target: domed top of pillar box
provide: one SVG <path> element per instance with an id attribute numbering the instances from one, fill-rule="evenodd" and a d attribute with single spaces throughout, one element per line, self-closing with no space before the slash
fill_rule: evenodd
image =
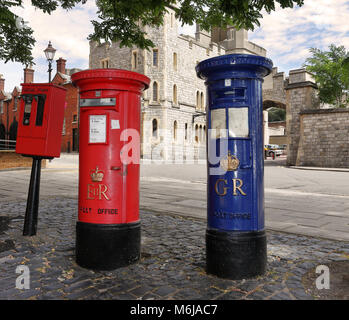
<path id="1" fill-rule="evenodd" d="M 222 79 L 243 78 L 261 79 L 271 73 L 273 65 L 272 61 L 269 59 L 261 56 L 245 54 L 230 54 L 211 58 L 200 62 L 196 67 L 197 76 L 204 80 L 213 81 Z"/>
<path id="2" fill-rule="evenodd" d="M 134 91 L 138 93 L 148 88 L 149 87 L 150 79 L 144 75 L 134 72 L 126 70 L 120 69 L 115 69 L 110 68 L 106 69 L 90 69 L 78 72 L 71 75 L 71 79 L 74 85 L 79 86 L 80 92 L 84 91 L 109 89 L 110 90 L 117 90 Z"/>

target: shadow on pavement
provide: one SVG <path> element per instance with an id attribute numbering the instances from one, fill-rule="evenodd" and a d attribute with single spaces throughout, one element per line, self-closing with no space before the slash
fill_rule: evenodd
<path id="1" fill-rule="evenodd" d="M 286 166 L 286 162 L 287 158 L 286 156 L 281 156 L 279 157 L 278 157 L 274 160 L 270 157 L 264 160 L 264 165 L 267 166 Z"/>

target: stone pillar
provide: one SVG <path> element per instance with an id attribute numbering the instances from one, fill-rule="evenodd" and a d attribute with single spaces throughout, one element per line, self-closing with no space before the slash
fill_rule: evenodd
<path id="1" fill-rule="evenodd" d="M 285 88 L 286 92 L 286 123 L 287 145 L 287 165 L 291 166 L 296 165 L 298 151 L 300 138 L 300 112 L 311 109 L 319 109 L 320 107 L 318 96 L 318 88 L 312 75 L 304 69 L 299 69 L 295 70 L 290 70 L 288 83 Z"/>

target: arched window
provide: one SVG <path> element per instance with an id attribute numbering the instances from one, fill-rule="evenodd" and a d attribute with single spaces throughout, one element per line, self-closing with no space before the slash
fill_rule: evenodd
<path id="1" fill-rule="evenodd" d="M 158 101 L 158 83 L 155 81 L 154 81 L 152 90 L 153 92 L 152 91 L 153 97 L 153 101 Z"/>
<path id="2" fill-rule="evenodd" d="M 198 133 L 199 128 L 197 124 L 195 126 L 195 142 L 199 142 L 199 138 Z"/>
<path id="3" fill-rule="evenodd" d="M 137 69 L 138 65 L 138 55 L 137 51 L 133 51 L 132 53 L 131 66 L 132 70 L 133 70 Z"/>
<path id="4" fill-rule="evenodd" d="M 173 136 L 174 141 L 178 140 L 177 139 L 177 121 L 174 121 Z"/>
<path id="5" fill-rule="evenodd" d="M 197 91 L 196 94 L 196 109 L 199 109 L 200 95 L 199 91 Z"/>
<path id="6" fill-rule="evenodd" d="M 206 142 L 206 126 L 204 126 L 203 129 L 203 141 Z"/>
<path id="7" fill-rule="evenodd" d="M 153 66 L 158 66 L 158 49 L 153 49 Z"/>
<path id="8" fill-rule="evenodd" d="M 173 67 L 174 71 L 177 71 L 177 53 L 174 52 L 173 55 Z"/>
<path id="9" fill-rule="evenodd" d="M 158 135 L 158 124 L 157 119 L 153 119 L 152 122 L 152 137 L 155 139 L 157 139 Z"/>
<path id="10" fill-rule="evenodd" d="M 202 125 L 200 125 L 199 128 L 199 142 L 202 142 Z"/>
<path id="11" fill-rule="evenodd" d="M 186 141 L 188 138 L 188 125 L 189 124 L 185 123 L 185 137 L 184 137 Z"/>
<path id="12" fill-rule="evenodd" d="M 176 106 L 178 102 L 177 99 L 177 88 L 176 84 L 174 85 L 173 86 L 173 102 Z"/>
<path id="13" fill-rule="evenodd" d="M 201 93 L 200 102 L 200 109 L 203 110 L 205 109 L 204 99 L 204 95 L 202 91 Z"/>

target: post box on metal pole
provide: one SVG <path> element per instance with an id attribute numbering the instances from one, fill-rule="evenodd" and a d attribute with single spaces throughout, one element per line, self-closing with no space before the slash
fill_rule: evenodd
<path id="1" fill-rule="evenodd" d="M 72 82 L 79 88 L 80 96 L 79 170 L 79 204 L 78 221 L 76 227 L 76 261 L 80 266 L 92 269 L 103 270 L 109 270 L 128 265 L 137 261 L 140 257 L 140 237 L 141 228 L 139 218 L 139 177 L 140 145 L 139 134 L 140 130 L 141 98 L 142 91 L 148 88 L 150 79 L 141 74 L 119 69 L 93 69 L 79 72 L 72 75 Z"/>
<path id="2" fill-rule="evenodd" d="M 208 100 L 207 121 L 208 134 L 207 141 L 207 160 L 208 180 L 207 195 L 208 200 L 207 211 L 208 221 L 206 235 L 206 268 L 207 272 L 223 278 L 238 279 L 253 277 L 263 274 L 266 270 L 267 256 L 267 247 L 264 223 L 264 164 L 263 131 L 262 88 L 263 77 L 269 74 L 272 68 L 272 60 L 263 57 L 245 54 L 231 54 L 208 59 L 198 64 L 196 70 L 198 77 L 205 80 Z"/>
<path id="3" fill-rule="evenodd" d="M 33 158 L 31 175 L 27 201 L 25 218 L 23 231 L 23 235 L 28 236 L 36 235 L 38 215 L 41 168 L 41 163 L 42 159 L 52 159 L 60 156 L 62 130 L 64 115 L 64 108 L 66 93 L 66 89 L 57 85 L 42 83 L 23 83 L 22 89 L 16 147 L 16 153 Z"/>

